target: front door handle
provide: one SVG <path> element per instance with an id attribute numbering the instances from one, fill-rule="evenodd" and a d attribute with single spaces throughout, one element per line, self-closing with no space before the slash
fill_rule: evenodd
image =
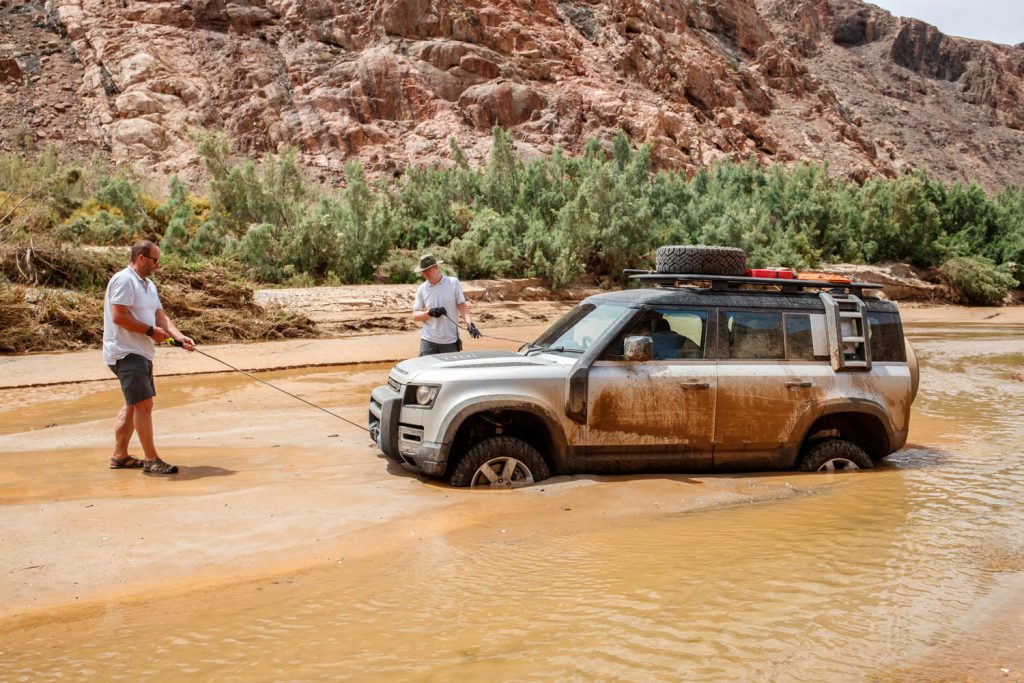
<path id="1" fill-rule="evenodd" d="M 686 383 L 682 384 L 682 387 L 687 390 L 706 389 L 710 389 L 710 383 Z"/>
<path id="2" fill-rule="evenodd" d="M 808 388 L 812 386 L 812 382 L 808 381 L 801 382 L 786 382 L 785 386 L 789 388 Z"/>

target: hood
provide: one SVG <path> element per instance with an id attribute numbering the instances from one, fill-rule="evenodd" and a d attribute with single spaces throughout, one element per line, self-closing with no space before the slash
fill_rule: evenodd
<path id="1" fill-rule="evenodd" d="M 409 359 L 397 364 L 391 371 L 391 376 L 402 383 L 407 383 L 422 371 L 430 369 L 476 369 L 502 367 L 533 367 L 567 363 L 572 364 L 575 360 L 547 354 L 525 356 L 505 351 L 463 351 L 459 352 L 423 356 Z"/>

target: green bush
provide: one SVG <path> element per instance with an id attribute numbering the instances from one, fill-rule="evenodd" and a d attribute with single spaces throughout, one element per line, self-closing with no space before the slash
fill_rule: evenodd
<path id="1" fill-rule="evenodd" d="M 421 281 L 422 277 L 412 269 L 418 267 L 418 252 L 400 249 L 391 250 L 378 268 L 378 272 L 391 284 L 413 284 Z"/>
<path id="2" fill-rule="evenodd" d="M 917 171 L 894 178 L 872 177 L 862 184 L 833 176 L 827 164 L 761 167 L 753 160 L 713 164 L 694 173 L 653 171 L 648 147 L 633 148 L 625 134 L 587 141 L 582 154 L 572 157 L 557 148 L 550 155 L 524 162 L 510 133 L 495 127 L 487 161 L 475 168 L 452 140 L 447 166 L 411 168 L 399 179 L 370 183 L 359 164 L 346 165 L 344 186 L 337 191 L 311 183 L 301 174 L 296 150 L 287 149 L 260 162 L 234 158 L 224 135 L 200 134 L 195 141 L 211 178 L 205 189 L 189 188 L 177 177 L 170 178 L 164 202 L 154 201 L 136 176 L 105 167 L 65 162 L 52 147 L 33 158 L 17 154 L 0 154 L 0 245 L 47 241 L 126 246 L 139 237 L 157 236 L 165 253 L 196 262 L 228 257 L 246 266 L 250 277 L 273 283 L 365 282 L 380 274 L 392 281 L 416 281 L 398 261 L 428 249 L 445 254 L 462 278 L 540 276 L 559 288 L 586 274 L 622 284 L 622 268 L 650 266 L 653 249 L 664 244 L 702 244 L 742 247 L 752 266 L 818 267 L 821 262 L 906 261 L 925 268 L 950 263 L 954 273 L 967 268 L 1022 278 L 1018 264 L 1024 262 L 1024 187 L 1007 188 L 992 197 L 974 184 L 947 186 Z M 958 266 L 959 258 L 989 259 Z M 981 280 L 1002 288 L 996 275 Z"/>
<path id="3" fill-rule="evenodd" d="M 279 155 L 269 156 L 259 168 L 250 159 L 235 163 L 232 159 L 227 139 L 223 134 L 202 134 L 197 139 L 197 148 L 211 177 L 208 188 L 212 220 L 225 234 L 240 238 L 255 224 L 280 224 L 287 227 L 295 224 L 311 201 L 315 200 L 318 190 L 310 187 L 302 175 L 295 160 L 297 151 L 288 147 Z"/>
<path id="4" fill-rule="evenodd" d="M 1001 304 L 1007 295 L 1009 290 L 1019 284 L 1010 274 L 1017 265 L 1010 262 L 998 266 L 991 260 L 982 256 L 973 256 L 969 257 L 956 257 L 945 262 L 939 270 L 949 281 L 953 289 L 957 301 L 964 304 L 988 306 Z"/>

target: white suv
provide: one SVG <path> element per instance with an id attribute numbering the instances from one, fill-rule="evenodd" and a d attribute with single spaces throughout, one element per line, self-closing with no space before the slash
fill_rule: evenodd
<path id="1" fill-rule="evenodd" d="M 630 272 L 634 278 L 657 286 L 597 295 L 582 301 L 533 343 L 515 352 L 462 352 L 412 358 L 393 366 L 387 384 L 373 389 L 368 410 L 371 436 L 389 459 L 429 475 L 447 478 L 452 485 L 509 487 L 529 484 L 554 474 L 674 471 L 697 472 L 780 469 L 827 470 L 870 468 L 875 461 L 904 446 L 919 378 L 916 357 L 905 339 L 896 305 L 864 294 L 879 287 L 864 283 L 765 278 L 707 273 L 716 267 L 693 268 L 699 273 Z M 690 252 L 721 257 L 721 248 L 672 247 L 669 256 Z"/>

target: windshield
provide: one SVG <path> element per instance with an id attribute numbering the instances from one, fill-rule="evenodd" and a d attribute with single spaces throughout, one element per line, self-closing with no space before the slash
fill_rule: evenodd
<path id="1" fill-rule="evenodd" d="M 528 351 L 540 349 L 544 350 L 581 353 L 602 336 L 625 311 L 628 307 L 621 304 L 603 303 L 599 304 L 585 303 L 575 307 L 535 341 Z"/>

